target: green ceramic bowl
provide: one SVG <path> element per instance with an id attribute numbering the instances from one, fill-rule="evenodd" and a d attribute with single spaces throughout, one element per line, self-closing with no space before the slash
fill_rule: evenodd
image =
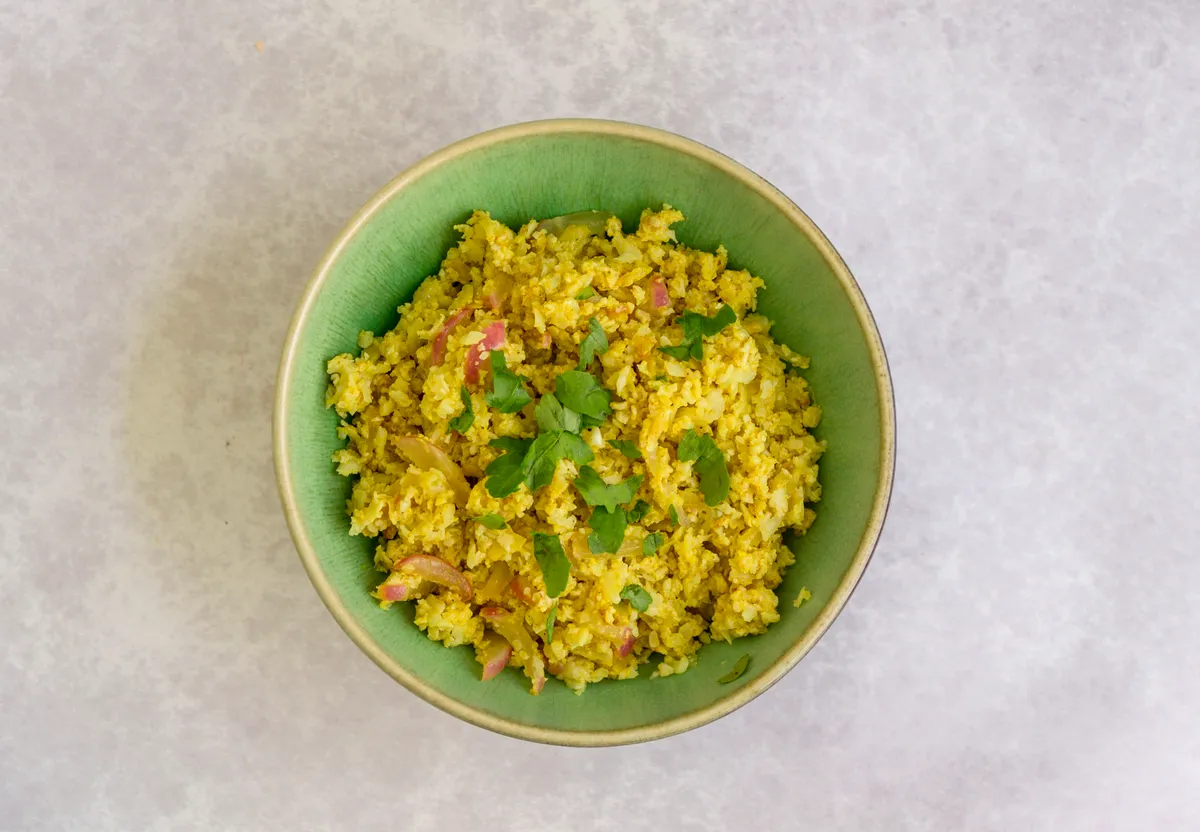
<path id="1" fill-rule="evenodd" d="M 324 256 L 295 313 L 282 355 L 274 417 L 276 469 L 285 513 L 302 562 L 324 603 L 353 641 L 398 682 L 435 706 L 480 726 L 518 738 L 568 745 L 607 745 L 649 740 L 697 727 L 732 711 L 766 690 L 797 663 L 831 624 L 861 577 L 879 536 L 891 489 L 894 459 L 894 412 L 889 374 L 879 335 L 861 292 L 839 255 L 807 216 L 765 180 L 709 148 L 659 130 L 605 121 L 557 120 L 511 126 L 469 138 L 428 157 L 393 180 L 350 221 Z M 336 415 L 324 407 L 327 359 L 355 348 L 359 330 L 385 331 L 397 323 L 397 310 L 455 242 L 453 227 L 478 207 L 513 227 L 528 220 L 593 209 L 613 211 L 630 228 L 645 206 L 677 206 L 688 218 L 676 228 L 681 242 L 710 251 L 724 243 L 732 264 L 764 278 L 759 310 L 774 321 L 774 337 L 813 360 L 806 376 L 825 415 L 817 435 L 829 443 L 820 471 L 824 494 L 813 529 L 793 543 L 798 558 L 779 590 L 782 619 L 761 636 L 703 647 L 697 665 L 680 676 L 601 682 L 576 695 L 554 679 L 535 698 L 518 670 L 510 668 L 485 684 L 470 648 L 448 649 L 427 639 L 413 624 L 411 604 L 381 611 L 369 594 L 376 582 L 370 541 L 349 535 L 345 505 L 351 483 L 336 474 L 330 457 L 339 446 Z M 747 672 L 731 684 L 717 682 L 744 653 L 751 656 Z M 791 603 L 805 586 L 813 597 L 797 609 Z"/>

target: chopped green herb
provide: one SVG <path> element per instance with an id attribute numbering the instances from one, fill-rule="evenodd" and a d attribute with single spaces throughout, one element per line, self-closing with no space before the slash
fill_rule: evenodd
<path id="1" fill-rule="evenodd" d="M 640 523 L 650 508 L 650 504 L 644 500 L 638 500 L 634 506 L 626 511 L 629 522 L 634 523 Z"/>
<path id="2" fill-rule="evenodd" d="M 630 459 L 641 459 L 643 455 L 636 443 L 628 440 L 610 440 L 608 444 Z"/>
<path id="3" fill-rule="evenodd" d="M 547 615 L 545 624 L 546 630 L 545 642 L 548 644 L 552 641 L 554 627 L 557 615 L 557 602 L 555 602 Z"/>
<path id="4" fill-rule="evenodd" d="M 594 555 L 605 553 L 604 543 L 601 540 L 599 536 L 594 533 L 588 536 L 587 540 L 590 552 Z"/>
<path id="5" fill-rule="evenodd" d="M 680 461 L 692 461 L 700 479 L 700 487 L 707 505 L 715 506 L 727 497 L 730 484 L 729 475 L 724 455 L 710 436 L 697 434 L 693 429 L 688 429 L 678 446 L 678 457 Z"/>
<path id="6" fill-rule="evenodd" d="M 666 535 L 660 531 L 647 536 L 643 541 L 642 546 L 643 555 L 649 556 L 654 555 L 666 540 Z"/>
<path id="7" fill-rule="evenodd" d="M 594 533 L 589 539 L 589 547 L 594 554 L 605 553 L 617 553 L 623 542 L 627 524 L 625 512 L 620 506 L 610 510 L 604 506 L 596 506 L 593 510 L 590 520 L 590 525 Z M 596 539 L 599 549 L 592 544 L 592 537 Z"/>
<path id="8" fill-rule="evenodd" d="M 556 379 L 554 393 L 563 406 L 571 409 L 585 417 L 592 417 L 602 419 L 610 414 L 611 394 L 601 386 L 591 374 L 577 370 L 570 370 L 560 374 Z"/>
<path id="9" fill-rule="evenodd" d="M 748 665 L 749 659 L 749 655 L 745 654 L 738 659 L 733 669 L 718 679 L 718 683 L 725 684 L 735 681 L 744 673 Z"/>
<path id="10" fill-rule="evenodd" d="M 552 482 L 558 460 L 568 457 L 578 464 L 584 464 L 594 459 L 594 454 L 586 442 L 576 435 L 563 430 L 555 430 L 539 434 L 533 442 L 524 458 L 522 470 L 530 490 L 534 491 Z"/>
<path id="11" fill-rule="evenodd" d="M 680 524 L 679 517 L 675 505 L 672 504 L 669 508 L 668 514 L 672 522 L 677 526 Z"/>
<path id="12" fill-rule="evenodd" d="M 676 321 L 683 331 L 683 341 L 678 346 L 660 347 L 660 351 L 683 362 L 689 358 L 699 360 L 703 358 L 703 338 L 714 336 L 737 320 L 736 313 L 727 305 L 722 305 L 715 315 L 711 318 L 692 311 L 685 311 Z"/>
<path id="13" fill-rule="evenodd" d="M 599 427 L 603 425 L 604 421 L 603 417 L 595 417 L 587 415 L 581 415 L 581 422 L 583 428 Z"/>
<path id="14" fill-rule="evenodd" d="M 589 320 L 589 330 L 587 335 L 580 344 L 580 357 L 579 370 L 587 370 L 595 355 L 604 354 L 608 349 L 608 341 L 604 330 L 595 316 Z"/>
<path id="15" fill-rule="evenodd" d="M 660 374 L 656 376 L 655 375 L 655 380 L 658 381 L 664 381 L 668 380 L 668 376 L 665 374 Z"/>
<path id="16" fill-rule="evenodd" d="M 475 417 L 468 388 L 465 385 L 460 388 L 460 396 L 464 406 L 463 412 L 459 415 L 451 419 L 448 424 L 451 430 L 461 433 L 466 433 L 473 424 Z"/>
<path id="17" fill-rule="evenodd" d="M 646 612 L 652 603 L 653 599 L 649 592 L 639 585 L 635 584 L 629 584 L 624 587 L 619 594 L 621 598 L 628 601 L 633 608 L 640 612 Z"/>
<path id="18" fill-rule="evenodd" d="M 596 293 L 593 287 L 587 286 L 576 295 L 576 300 L 586 300 L 594 297 Z"/>
<path id="19" fill-rule="evenodd" d="M 698 336 L 711 337 L 719 333 L 737 320 L 736 313 L 727 305 L 722 305 L 711 318 L 692 311 L 685 311 L 678 321 L 685 332 Z"/>
<path id="20" fill-rule="evenodd" d="M 535 416 L 540 429 L 544 431 L 564 430 L 578 434 L 581 428 L 581 418 L 579 414 L 563 406 L 553 394 L 543 395 L 535 407 Z"/>
<path id="21" fill-rule="evenodd" d="M 643 479 L 643 475 L 635 475 L 615 485 L 608 485 L 590 465 L 584 465 L 580 470 L 574 485 L 590 506 L 603 506 L 610 511 L 632 501 Z"/>
<path id="22" fill-rule="evenodd" d="M 494 513 L 490 513 L 477 517 L 471 519 L 479 523 L 487 528 L 494 530 L 499 530 L 505 528 L 507 524 L 505 520 L 500 514 Z"/>
<path id="23" fill-rule="evenodd" d="M 693 343 L 685 343 L 677 346 L 673 346 L 659 347 L 659 350 L 667 355 L 680 361 L 686 361 L 691 355 Z"/>
<path id="24" fill-rule="evenodd" d="M 506 452 L 487 466 L 485 470 L 486 481 L 485 486 L 491 496 L 499 499 L 514 493 L 525 478 L 523 470 L 523 461 L 534 440 L 502 437 L 493 440 L 488 444 Z"/>
<path id="25" fill-rule="evenodd" d="M 490 352 L 490 359 L 493 376 L 493 390 L 488 392 L 485 397 L 488 405 L 504 413 L 515 413 L 531 402 L 532 398 L 523 385 L 523 379 L 508 369 L 503 351 L 496 348 Z"/>
<path id="26" fill-rule="evenodd" d="M 570 572 L 570 563 L 557 536 L 549 534 L 534 532 L 532 536 L 533 540 L 534 555 L 542 572 L 547 594 L 551 598 L 557 598 L 566 588 Z"/>

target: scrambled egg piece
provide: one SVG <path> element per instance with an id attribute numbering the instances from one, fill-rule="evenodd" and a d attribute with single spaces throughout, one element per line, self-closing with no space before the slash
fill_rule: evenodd
<path id="1" fill-rule="evenodd" d="M 799 373 L 809 362 L 769 336 L 770 321 L 753 313 L 761 279 L 728 267 L 725 249 L 705 253 L 677 244 L 671 226 L 684 218 L 678 210 L 644 211 L 636 232 L 625 235 L 617 218 L 547 230 L 533 221 L 514 231 L 478 210 L 460 227 L 461 241 L 400 311 L 400 324 L 385 334 L 361 333 L 358 353 L 330 359 L 327 405 L 337 409 L 346 446 L 333 456 L 340 474 L 355 478 L 348 506 L 351 532 L 377 539 L 376 566 L 389 575 L 374 593 L 385 608 L 396 601 L 416 601 L 416 624 L 445 646 L 473 645 L 488 678 L 507 662 L 523 668 L 539 693 L 547 670 L 576 691 L 605 678 L 634 678 L 643 664 L 656 661 L 655 676 L 686 672 L 702 644 L 761 633 L 779 618 L 776 590 L 794 555 L 781 541 L 784 530 L 806 531 L 820 492 L 817 463 L 825 447 L 809 433 L 822 416 Z M 593 317 L 603 329 L 609 345 L 590 369 L 612 395 L 610 416 L 579 433 L 596 457 L 590 464 L 608 484 L 641 474 L 636 499 L 648 504 L 616 554 L 593 554 L 588 544 L 590 508 L 573 486 L 579 467 L 569 459 L 559 460 L 551 483 L 532 494 L 525 484 L 500 499 L 489 493 L 484 469 L 503 453 L 488 443 L 498 437 L 534 438 L 539 432 L 532 403 L 511 414 L 488 406 L 488 352 L 497 348 L 536 400 L 553 391 L 558 374 L 576 368 Z M 730 475 L 727 497 L 707 506 L 694 461 L 679 461 L 678 445 L 688 431 L 713 438 Z M 713 317 L 725 305 L 738 320 L 703 341 L 703 358 L 676 358 L 659 350 L 684 341 L 678 318 L 685 310 Z M 531 541 L 534 531 L 558 536 L 571 565 L 566 589 L 551 599 Z M 475 419 L 461 434 L 449 424 L 465 412 L 464 387 Z M 643 588 L 650 601 L 635 605 L 622 594 L 631 584 Z M 616 439 L 635 444 L 641 457 L 630 458 L 609 444 Z M 504 518 L 499 529 L 474 520 L 487 514 Z M 661 533 L 658 549 L 647 555 L 642 542 Z M 556 611 L 552 637 L 547 640 L 548 616 Z"/>

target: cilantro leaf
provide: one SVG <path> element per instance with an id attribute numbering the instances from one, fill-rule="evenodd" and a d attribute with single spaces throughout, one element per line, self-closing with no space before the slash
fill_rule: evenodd
<path id="1" fill-rule="evenodd" d="M 570 563 L 557 536 L 536 532 L 532 532 L 534 555 L 542 572 L 547 594 L 551 598 L 557 598 L 566 588 L 570 572 Z"/>
<path id="2" fill-rule="evenodd" d="M 523 455 L 528 449 L 533 440 L 514 437 L 498 437 L 488 442 L 489 446 L 508 452 L 514 452 Z"/>
<path id="3" fill-rule="evenodd" d="M 507 452 L 488 465 L 485 470 L 486 481 L 485 486 L 491 496 L 499 499 L 514 493 L 524 479 L 523 466 L 524 459 L 533 440 L 502 437 L 492 440 L 489 445 Z"/>
<path id="4" fill-rule="evenodd" d="M 554 393 L 563 406 L 569 408 L 582 416 L 602 419 L 610 413 L 611 394 L 601 386 L 592 374 L 578 370 L 570 370 L 560 374 L 556 379 Z"/>
<path id="5" fill-rule="evenodd" d="M 604 421 L 603 417 L 595 417 L 587 415 L 582 415 L 581 418 L 582 427 L 584 428 L 599 427 L 603 425 Z"/>
<path id="6" fill-rule="evenodd" d="M 703 359 L 703 338 L 714 336 L 730 325 L 736 322 L 737 316 L 733 309 L 727 305 L 722 305 L 711 318 L 692 311 L 685 311 L 676 321 L 683 331 L 683 341 L 677 346 L 659 347 L 660 351 L 680 361 L 690 358 L 698 360 Z"/>
<path id="7" fill-rule="evenodd" d="M 593 510 L 590 520 L 590 524 L 594 534 L 589 537 L 589 547 L 593 553 L 616 553 L 620 548 L 624 539 L 627 523 L 624 510 L 619 507 L 611 510 L 603 506 L 596 506 Z M 591 538 L 595 538 L 595 545 Z"/>
<path id="8" fill-rule="evenodd" d="M 604 354 L 608 349 L 608 341 L 604 330 L 595 316 L 589 320 L 589 329 L 588 334 L 580 344 L 580 357 L 579 370 L 586 370 L 591 363 L 595 355 Z"/>
<path id="9" fill-rule="evenodd" d="M 677 526 L 680 524 L 679 517 L 676 508 L 674 504 L 669 507 L 668 514 L 672 522 Z"/>
<path id="10" fill-rule="evenodd" d="M 547 615 L 545 624 L 546 630 L 545 642 L 548 644 L 552 641 L 554 628 L 558 609 L 557 602 L 555 602 Z"/>
<path id="11" fill-rule="evenodd" d="M 666 537 L 664 533 L 660 532 L 656 532 L 647 536 L 643 541 L 642 546 L 643 555 L 649 556 L 654 555 L 661 546 L 665 543 Z"/>
<path id="12" fill-rule="evenodd" d="M 474 422 L 475 416 L 472 405 L 472 401 L 467 387 L 465 385 L 460 388 L 460 396 L 464 406 L 463 412 L 459 415 L 451 419 L 448 424 L 451 430 L 464 434 L 467 432 Z"/>
<path id="13" fill-rule="evenodd" d="M 690 356 L 691 346 L 688 342 L 677 346 L 658 347 L 660 351 L 680 361 L 686 361 Z"/>
<path id="14" fill-rule="evenodd" d="M 634 506 L 626 511 L 629 522 L 634 523 L 640 523 L 650 508 L 650 504 L 644 500 L 638 500 Z"/>
<path id="15" fill-rule="evenodd" d="M 622 505 L 632 501 L 643 479 L 641 474 L 632 476 L 620 483 L 613 485 L 608 485 L 590 465 L 585 465 L 580 468 L 579 475 L 573 485 L 590 506 L 602 506 L 611 511 Z"/>
<path id="16" fill-rule="evenodd" d="M 632 607 L 638 611 L 643 613 L 647 611 L 653 600 L 652 596 L 642 587 L 636 584 L 628 584 L 620 591 L 620 597 L 629 602 Z"/>
<path id="17" fill-rule="evenodd" d="M 727 305 L 722 305 L 718 311 L 711 318 L 692 311 L 685 311 L 678 321 L 687 336 L 691 332 L 697 336 L 712 337 L 737 321 L 736 313 Z"/>
<path id="18" fill-rule="evenodd" d="M 588 536 L 587 540 L 590 552 L 594 555 L 601 554 L 605 552 L 604 544 L 597 534 L 593 533 Z"/>
<path id="19" fill-rule="evenodd" d="M 499 530 L 505 528 L 507 524 L 504 518 L 499 513 L 489 513 L 481 516 L 472 518 L 474 521 L 479 523 L 487 528 L 494 530 Z"/>
<path id="20" fill-rule="evenodd" d="M 639 459 L 643 457 L 642 453 L 635 442 L 624 440 L 609 440 L 608 444 L 630 459 Z"/>
<path id="21" fill-rule="evenodd" d="M 586 441 L 574 433 L 563 432 L 560 438 L 564 454 L 579 466 L 594 461 L 594 453 Z"/>
<path id="22" fill-rule="evenodd" d="M 561 430 L 542 433 L 535 439 L 524 459 L 522 470 L 530 490 L 534 491 L 549 484 L 553 479 L 557 463 L 560 459 L 570 458 L 579 465 L 594 460 L 594 454 L 586 442 L 574 434 Z"/>
<path id="23" fill-rule="evenodd" d="M 523 379 L 508 369 L 503 351 L 495 348 L 490 353 L 490 359 L 493 376 L 493 390 L 486 393 L 485 399 L 488 405 L 504 413 L 515 413 L 531 402 L 532 398 L 523 385 Z"/>
<path id="24" fill-rule="evenodd" d="M 575 299 L 580 301 L 589 299 L 595 296 L 596 292 L 592 286 L 587 286 L 577 294 Z"/>
<path id="25" fill-rule="evenodd" d="M 721 684 L 726 684 L 737 680 L 745 671 L 748 665 L 749 659 L 749 655 L 745 654 L 738 659 L 733 669 L 718 679 L 717 682 Z"/>
<path id="26" fill-rule="evenodd" d="M 581 428 L 581 418 L 579 414 L 569 409 L 563 407 L 556 397 L 550 394 L 541 397 L 535 408 L 535 416 L 540 429 L 544 431 L 566 430 L 572 433 L 578 433 Z"/>
<path id="27" fill-rule="evenodd" d="M 698 434 L 690 428 L 683 437 L 678 446 L 678 457 L 680 461 L 692 461 L 700 479 L 700 487 L 705 497 L 706 505 L 715 506 L 727 497 L 730 485 L 730 479 L 724 455 L 710 436 Z"/>

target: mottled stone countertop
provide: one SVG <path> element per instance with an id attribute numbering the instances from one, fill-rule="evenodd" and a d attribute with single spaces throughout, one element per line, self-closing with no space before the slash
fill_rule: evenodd
<path id="1" fill-rule="evenodd" d="M 1200 5 L 1189 0 L 988 3 L 945 0 L 642 2 L 122 2 L 0 0 L 0 569 L 0 830 L 697 830 L 810 828 L 820 830 L 1171 830 L 1200 828 L 1200 75 Z M 360 204 L 397 171 L 444 144 L 492 126 L 551 116 L 610 117 L 665 127 L 718 148 L 769 178 L 816 219 L 853 268 L 878 318 L 894 371 L 899 427 L 898 471 L 890 518 L 874 561 L 846 611 L 805 662 L 758 701 L 711 726 L 648 746 L 586 751 L 523 744 L 456 721 L 404 691 L 360 654 L 322 607 L 297 561 L 275 496 L 269 422 L 277 357 L 292 307 L 325 245 Z"/>

